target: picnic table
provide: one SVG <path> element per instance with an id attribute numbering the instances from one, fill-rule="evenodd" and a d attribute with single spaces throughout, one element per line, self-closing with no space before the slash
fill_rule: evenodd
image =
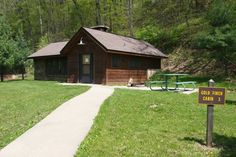
<path id="1" fill-rule="evenodd" d="M 182 85 L 184 88 L 185 91 L 185 85 L 187 84 L 191 84 L 193 85 L 193 89 L 195 89 L 196 86 L 195 85 L 196 82 L 194 81 L 190 81 L 180 82 L 179 79 L 180 76 L 186 76 L 190 74 L 184 74 L 172 73 L 170 74 L 158 74 L 159 76 L 163 76 L 164 78 L 164 80 L 162 81 L 151 81 L 150 84 L 150 89 L 153 90 L 152 88 L 152 84 L 161 84 L 161 88 L 164 90 L 168 91 L 169 89 L 168 85 L 169 83 L 169 78 L 171 77 L 175 77 L 176 79 L 175 78 L 176 82 L 174 83 L 175 85 L 175 86 L 174 90 L 179 89 L 179 85 Z M 164 88 L 163 86 L 164 84 Z"/>

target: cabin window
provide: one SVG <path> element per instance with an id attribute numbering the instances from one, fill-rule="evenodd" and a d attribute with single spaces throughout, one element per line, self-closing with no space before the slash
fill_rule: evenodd
<path id="1" fill-rule="evenodd" d="M 116 68 L 121 66 L 121 57 L 117 55 L 113 55 L 115 56 L 112 56 L 112 67 L 115 67 Z"/>
<path id="2" fill-rule="evenodd" d="M 130 58 L 129 64 L 129 68 L 139 68 L 141 66 L 141 62 L 139 58 L 132 58 L 131 60 Z"/>
<path id="3" fill-rule="evenodd" d="M 83 55 L 83 64 L 90 64 L 90 55 Z"/>
<path id="4" fill-rule="evenodd" d="M 49 75 L 66 75 L 67 73 L 67 59 L 65 58 L 50 58 L 52 59 L 47 59 L 46 62 L 46 74 Z"/>

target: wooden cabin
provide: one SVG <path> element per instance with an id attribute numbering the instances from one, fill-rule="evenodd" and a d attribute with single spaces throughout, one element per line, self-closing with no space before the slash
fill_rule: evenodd
<path id="1" fill-rule="evenodd" d="M 89 28 L 81 27 L 77 33 L 67 42 L 62 42 L 52 43 L 45 47 L 30 55 L 29 58 L 32 58 L 34 62 L 34 76 L 35 80 L 54 80 L 73 83 L 79 82 L 84 83 L 107 84 L 127 84 L 131 77 L 134 83 L 144 83 L 148 77 L 148 72 L 159 69 L 161 69 L 161 59 L 167 56 L 148 43 L 143 41 L 106 32 L 106 27 L 97 26 L 97 27 Z"/>

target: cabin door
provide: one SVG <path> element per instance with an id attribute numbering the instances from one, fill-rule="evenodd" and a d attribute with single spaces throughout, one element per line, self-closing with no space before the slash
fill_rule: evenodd
<path id="1" fill-rule="evenodd" d="M 93 81 L 93 58 L 92 54 L 80 54 L 79 59 L 80 57 L 79 64 L 79 82 L 86 83 L 92 83 Z"/>

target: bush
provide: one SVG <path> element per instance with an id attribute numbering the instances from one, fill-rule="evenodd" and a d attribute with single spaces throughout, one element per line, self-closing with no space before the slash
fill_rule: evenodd
<path id="1" fill-rule="evenodd" d="M 235 20 L 236 16 L 236 3 L 234 2 L 228 2 L 228 3 L 223 0 L 214 0 L 207 14 L 206 19 L 208 19 L 210 24 L 215 27 L 217 27 L 222 26 L 226 24 L 231 24 L 236 22 Z"/>
<path id="2" fill-rule="evenodd" d="M 163 51 L 165 51 L 165 53 L 169 53 L 177 46 L 180 41 L 180 36 L 184 29 L 181 27 L 175 27 L 168 29 L 162 29 L 158 26 L 149 26 L 142 28 L 143 29 L 137 31 L 136 35 L 138 38 L 148 42 L 155 46 L 159 49 Z"/>

